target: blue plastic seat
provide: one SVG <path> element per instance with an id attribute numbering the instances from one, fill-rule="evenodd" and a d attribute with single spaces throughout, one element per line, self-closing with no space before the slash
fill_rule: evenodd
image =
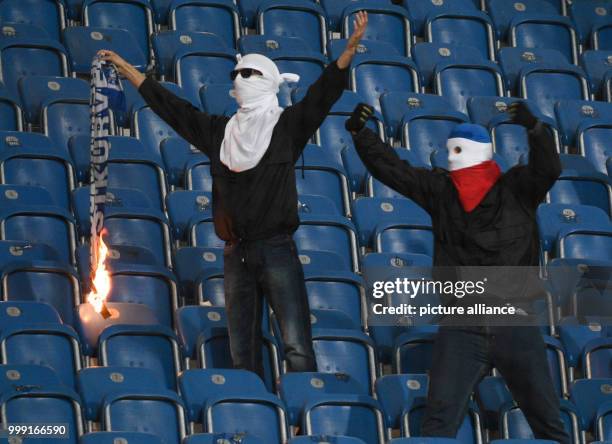
<path id="1" fill-rule="evenodd" d="M 204 302 L 204 296 L 203 287 L 209 279 L 213 279 L 218 276 L 223 276 L 223 250 L 215 248 L 195 247 L 183 247 L 176 250 L 175 257 L 175 267 L 181 290 L 182 295 L 188 300 L 198 300 L 200 304 Z"/>
<path id="2" fill-rule="evenodd" d="M 342 12 L 340 23 L 343 38 L 349 38 L 353 31 L 353 21 L 356 13 L 360 11 L 367 11 L 368 15 L 368 27 L 363 37 L 366 40 L 373 40 L 386 42 L 392 45 L 402 55 L 410 57 L 413 39 L 411 31 L 410 20 L 409 16 L 406 10 L 398 6 L 381 3 L 375 1 L 364 4 L 344 2 L 347 5 Z"/>
<path id="3" fill-rule="evenodd" d="M 596 50 L 612 50 L 612 44 L 610 44 L 610 38 L 612 35 L 612 19 L 608 18 L 601 23 L 593 26 L 591 36 L 591 46 Z"/>
<path id="4" fill-rule="evenodd" d="M 156 114 L 152 110 L 142 99 L 133 104 L 133 115 L 131 120 L 132 124 L 131 130 L 133 135 L 137 138 L 146 146 L 160 150 L 160 144 L 166 139 L 172 137 L 180 137 L 173 129 Z M 162 85 L 180 98 L 188 99 L 182 89 L 177 84 L 169 82 L 161 82 Z"/>
<path id="5" fill-rule="evenodd" d="M 67 76 L 69 72 L 67 55 L 64 47 L 57 42 L 50 39 L 18 37 L 0 37 L 0 60 L 2 67 L 0 80 L 9 91 L 18 92 L 18 81 L 23 77 L 37 75 L 60 76 Z"/>
<path id="6" fill-rule="evenodd" d="M 166 177 L 170 185 L 184 187 L 185 181 L 185 168 L 187 163 L 193 158 L 199 158 L 207 161 L 206 155 L 180 137 L 168 137 L 161 142 L 160 147 L 162 157 L 165 167 Z"/>
<path id="7" fill-rule="evenodd" d="M 459 444 L 460 441 L 458 439 L 450 438 L 426 437 L 417 437 L 413 438 L 395 438 L 389 441 L 389 444 L 450 444 Z"/>
<path id="8" fill-rule="evenodd" d="M 548 199 L 549 203 L 562 203 L 592 205 L 600 208 L 608 214 L 612 216 L 612 208 L 611 199 L 612 191 L 609 177 L 596 172 L 569 170 L 564 170 L 559 178 L 549 192 Z M 589 161 L 584 161 L 590 166 Z"/>
<path id="9" fill-rule="evenodd" d="M 395 343 L 393 347 L 393 365 L 396 374 L 426 374 L 431 367 L 433 343 L 435 336 L 436 329 L 428 327 L 416 327 L 401 334 L 395 338 Z"/>
<path id="10" fill-rule="evenodd" d="M 185 306 L 176 311 L 177 328 L 185 356 L 197 360 L 200 368 L 211 369 L 229 369 L 233 368 L 230 352 L 229 339 L 225 311 L 223 307 Z M 272 391 L 280 371 L 278 347 L 273 337 L 267 331 L 262 331 L 263 339 L 262 349 L 264 366 L 265 384 L 268 390 Z"/>
<path id="11" fill-rule="evenodd" d="M 251 434 L 239 433 L 197 433 L 189 436 L 184 440 L 183 444 L 215 444 L 226 441 L 230 443 L 233 441 L 237 441 L 243 444 L 264 444 L 259 438 Z"/>
<path id="12" fill-rule="evenodd" d="M 377 373 L 374 344 L 368 336 L 359 331 L 343 329 L 331 329 L 319 328 L 314 323 L 313 328 L 313 345 L 317 362 L 318 371 L 326 373 L 344 373 L 349 375 L 365 390 L 371 395 L 374 391 L 374 383 Z"/>
<path id="13" fill-rule="evenodd" d="M 419 213 L 415 213 L 410 219 L 400 219 L 396 221 L 391 220 L 377 225 L 373 233 L 375 250 L 377 252 L 408 253 L 424 254 L 433 257 L 433 236 L 431 224 L 431 220 L 427 214 Z"/>
<path id="14" fill-rule="evenodd" d="M 148 197 L 137 190 L 131 189 L 108 188 L 107 195 L 104 225 L 108 232 L 104 242 L 113 245 L 138 246 L 148 249 L 157 260 L 158 265 L 171 267 L 172 263 L 171 252 L 171 235 L 168 221 L 162 212 L 154 206 Z M 80 235 L 85 237 L 89 236 L 90 225 L 89 212 L 89 187 L 79 187 L 73 194 L 73 204 L 79 228 Z"/>
<path id="15" fill-rule="evenodd" d="M 38 39 L 49 39 L 50 37 L 48 32 L 40 26 L 27 23 L 4 22 L 0 28 L 0 36 L 5 37 L 33 38 Z"/>
<path id="16" fill-rule="evenodd" d="M 609 403 L 609 392 L 608 388 L 611 382 L 609 378 L 595 378 L 593 379 L 581 379 L 574 381 L 571 387 L 571 400 L 575 405 L 582 425 L 585 430 L 597 431 L 599 421 L 596 421 L 598 409 Z"/>
<path id="17" fill-rule="evenodd" d="M 79 444 L 113 444 L 121 440 L 124 440 L 132 444 L 163 444 L 161 438 L 150 433 L 138 432 L 106 432 L 101 431 L 97 432 L 93 432 L 83 435 L 80 439 Z"/>
<path id="18" fill-rule="evenodd" d="M 52 440 L 56 442 L 60 441 L 66 444 L 77 444 L 79 437 L 84 433 L 85 427 L 81 413 L 81 402 L 78 394 L 71 389 L 61 385 L 57 385 L 44 388 L 32 388 L 26 391 L 14 390 L 3 393 L 0 397 L 0 408 L 4 413 L 4 419 L 7 423 L 34 423 L 45 417 L 50 423 L 65 425 L 68 432 L 65 437 Z"/>
<path id="19" fill-rule="evenodd" d="M 400 428 L 400 423 L 402 412 L 410 407 L 417 399 L 426 397 L 429 383 L 427 375 L 421 374 L 404 374 L 400 375 L 387 375 L 380 378 L 376 381 L 376 393 L 386 415 L 386 421 L 389 426 L 393 428 Z"/>
<path id="20" fill-rule="evenodd" d="M 92 26 L 82 27 L 69 27 L 64 30 L 64 41 L 70 57 L 71 63 L 71 70 L 76 73 L 84 75 L 89 75 L 91 70 L 91 64 L 92 60 L 98 51 L 102 49 L 109 49 L 121 54 L 122 57 L 140 71 L 144 72 L 147 66 L 147 53 L 141 50 L 133 35 L 128 30 L 106 27 L 96 27 Z"/>
<path id="21" fill-rule="evenodd" d="M 357 238 L 356 230 L 351 222 L 347 219 L 342 217 L 327 215 L 312 214 L 302 211 L 299 213 L 300 221 L 300 225 L 294 235 L 294 240 L 299 250 L 316 250 L 333 251 L 339 254 L 351 267 L 352 271 L 358 271 L 359 267 L 358 261 Z"/>
<path id="22" fill-rule="evenodd" d="M 529 49 L 505 47 L 499 50 L 499 61 L 506 80 L 506 84 L 511 96 L 518 96 L 520 88 L 519 81 L 520 74 L 522 69 L 543 64 L 560 68 L 571 66 L 569 60 L 560 52 L 554 49 L 534 48 Z"/>
<path id="23" fill-rule="evenodd" d="M 329 30 L 333 32 L 340 32 L 343 26 L 342 21 L 343 12 L 347 6 L 352 6 L 353 4 L 351 0 L 321 0 L 320 3 L 325 11 L 330 28 Z M 389 6 L 389 2 L 385 0 L 369 0 L 366 4 L 362 4 L 366 2 L 361 2 L 361 8 L 374 6 L 379 7 Z"/>
<path id="24" fill-rule="evenodd" d="M 563 134 L 564 138 L 564 144 L 570 146 L 578 146 L 579 141 L 583 135 L 580 129 L 589 127 L 593 124 L 610 122 L 612 125 L 612 104 L 593 101 L 567 100 L 561 100 L 556 103 L 555 108 L 556 119 Z M 605 168 L 598 168 L 605 174 Z M 580 153 L 584 156 L 584 151 Z M 602 163 L 606 163 L 604 158 Z"/>
<path id="25" fill-rule="evenodd" d="M 83 21 L 83 25 L 88 27 L 113 28 L 126 30 L 133 36 L 141 52 L 150 60 L 152 56 L 149 41 L 149 37 L 154 31 L 153 12 L 150 3 L 145 0 L 84 0 L 82 8 Z"/>
<path id="26" fill-rule="evenodd" d="M 545 48 L 559 50 L 571 63 L 578 63 L 578 47 L 579 43 L 577 34 L 574 28 L 572 21 L 567 17 L 553 16 L 542 14 L 525 14 L 513 18 L 509 26 L 509 41 L 513 47 L 528 48 Z"/>
<path id="27" fill-rule="evenodd" d="M 23 131 L 23 123 L 22 110 L 15 97 L 10 92 L 0 89 L 0 131 Z"/>
<path id="28" fill-rule="evenodd" d="M 599 339 L 594 339 L 587 343 L 583 351 L 582 358 L 582 362 L 586 377 L 595 379 L 600 378 L 608 378 L 612 377 L 610 364 L 612 344 L 610 338 L 597 338 Z"/>
<path id="29" fill-rule="evenodd" d="M 478 10 L 471 0 L 448 0 L 441 2 L 432 2 L 429 0 L 404 0 L 403 4 L 408 10 L 413 22 L 414 26 L 413 32 L 417 35 L 425 36 L 425 24 L 428 17 L 440 13 L 450 12 L 451 13 L 474 12 Z"/>
<path id="30" fill-rule="evenodd" d="M 286 37 L 298 37 L 304 40 L 313 52 L 325 53 L 327 38 L 327 30 L 324 10 L 318 4 L 305 0 L 284 0 L 282 1 L 268 1 L 260 3 L 257 12 L 257 33 L 263 35 Z"/>
<path id="31" fill-rule="evenodd" d="M 246 395 L 265 395 L 269 394 L 268 390 L 259 376 L 254 373 L 241 369 L 227 369 L 216 368 L 212 369 L 193 369 L 187 370 L 180 375 L 179 380 L 180 393 L 185 401 L 188 415 L 190 421 L 199 422 L 203 417 L 203 409 L 207 402 L 208 398 L 221 395 L 235 396 Z"/>
<path id="32" fill-rule="evenodd" d="M 435 92 L 439 95 L 446 97 L 449 101 L 454 109 L 465 114 L 467 113 L 467 101 L 469 97 L 479 95 L 503 96 L 505 92 L 504 80 L 500 68 L 492 62 L 476 64 L 465 64 L 449 62 L 444 62 L 436 65 L 434 72 Z"/>
<path id="33" fill-rule="evenodd" d="M 173 62 L 176 54 L 185 50 L 191 50 L 206 51 L 210 50 L 227 49 L 227 44 L 217 35 L 207 32 L 196 32 L 182 29 L 178 30 L 162 31 L 154 34 L 151 40 L 153 49 L 156 59 L 156 71 L 158 76 L 167 79 L 172 79 L 174 66 Z"/>
<path id="34" fill-rule="evenodd" d="M 199 91 L 203 86 L 216 83 L 227 83 L 230 79 L 230 73 L 236 65 L 235 51 L 227 49 L 220 49 L 203 51 L 188 48 L 180 51 L 175 55 L 174 76 L 178 84 L 183 90 L 187 98 L 193 103 L 199 103 Z"/>
<path id="35" fill-rule="evenodd" d="M 0 332 L 6 328 L 14 328 L 22 325 L 37 324 L 54 324 L 58 325 L 63 322 L 56 310 L 50 305 L 42 302 L 20 301 L 0 301 L 0 319 L 2 323 L 0 327 Z"/>
<path id="36" fill-rule="evenodd" d="M 610 9 L 610 5 L 608 1 L 604 0 L 594 0 L 589 2 L 581 1 L 575 2 L 571 4 L 569 9 L 570 15 L 574 22 L 580 38 L 581 43 L 585 44 L 589 42 L 593 28 L 601 24 L 609 23 Z"/>
<path id="37" fill-rule="evenodd" d="M 562 68 L 545 64 L 534 64 L 533 66 L 525 67 L 520 71 L 519 80 L 520 86 L 519 91 L 521 97 L 531 100 L 540 110 L 544 115 L 553 119 L 555 118 L 554 110 L 554 106 L 557 101 L 564 100 L 590 100 L 590 95 L 588 82 L 584 73 L 580 68 L 569 66 Z"/>
<path id="38" fill-rule="evenodd" d="M 68 387 L 75 387 L 77 372 L 81 369 L 82 361 L 79 338 L 75 331 L 71 327 L 57 323 L 52 323 L 46 322 L 20 324 L 16 322 L 5 328 L 3 326 L 0 336 L 0 343 L 2 347 L 2 362 L 8 364 L 30 364 L 35 363 L 49 367 L 53 369 L 63 384 Z"/>
<path id="39" fill-rule="evenodd" d="M 589 77 L 591 90 L 595 94 L 596 98 L 600 98 L 601 100 L 605 100 L 604 78 L 612 66 L 612 49 L 608 49 L 606 50 L 592 50 L 584 51 L 581 56 L 581 65 Z"/>
<path id="40" fill-rule="evenodd" d="M 425 22 L 425 36 L 427 41 L 439 44 L 469 45 L 474 48 L 485 58 L 491 60 L 495 60 L 495 50 L 496 46 L 493 23 L 489 17 L 485 13 L 478 11 L 448 11 L 444 12 L 439 12 L 428 15 Z"/>
<path id="41" fill-rule="evenodd" d="M 578 145 L 580 153 L 588 159 L 597 171 L 604 174 L 609 173 L 606 167 L 606 162 L 612 155 L 612 151 L 608 142 L 612 132 L 612 119 L 596 120 L 587 122 L 583 122 L 578 129 L 579 138 Z"/>
<path id="42" fill-rule="evenodd" d="M 122 324 L 110 326 L 104 329 L 100 335 L 98 353 L 101 365 L 108 366 L 140 367 L 152 370 L 163 383 L 165 388 L 175 391 L 177 384 L 177 376 L 182 366 L 182 360 L 178 342 L 173 331 L 161 325 L 132 325 Z"/>
<path id="43" fill-rule="evenodd" d="M 4 393 L 11 390 L 24 388 L 30 386 L 48 387 L 57 386 L 62 384 L 56 373 L 52 368 L 46 366 L 33 364 L 13 365 L 5 364 L 0 366 L 0 392 Z"/>
<path id="44" fill-rule="evenodd" d="M 182 31 L 189 31 L 197 33 L 205 32 L 215 34 L 224 42 L 226 46 L 232 48 L 236 47 L 237 42 L 240 35 L 240 26 L 238 9 L 234 2 L 230 0 L 178 0 L 171 3 L 168 18 L 170 29 Z"/>
<path id="45" fill-rule="evenodd" d="M 229 83 L 220 83 L 218 84 L 212 84 L 203 86 L 200 90 L 200 101 L 205 112 L 214 115 L 220 115 L 231 116 L 236 113 L 238 109 L 238 105 L 235 99 L 228 94 L 233 88 L 233 84 Z"/>
<path id="46" fill-rule="evenodd" d="M 365 444 L 365 442 L 359 438 L 348 436 L 341 436 L 337 435 L 333 436 L 325 435 L 311 435 L 307 436 L 299 436 L 292 438 L 289 442 L 289 444 L 314 444 L 322 442 L 332 444 Z"/>
<path id="47" fill-rule="evenodd" d="M 420 77 L 416 66 L 409 58 L 393 55 L 381 55 L 375 54 L 369 50 L 370 42 L 362 41 L 360 45 L 365 49 L 357 54 L 351 66 L 351 89 L 359 94 L 369 104 L 380 110 L 380 96 L 386 92 L 399 90 L 403 91 L 420 92 Z M 382 46 L 384 42 L 376 42 L 377 46 Z"/>
<path id="48" fill-rule="evenodd" d="M 593 222 L 579 226 L 570 227 L 560 230 L 558 237 L 558 242 L 557 247 L 559 252 L 559 256 L 563 258 L 576 258 L 609 261 L 612 257 L 612 227 L 608 224 L 597 224 Z"/>
<path id="49" fill-rule="evenodd" d="M 487 0 L 487 9 L 495 25 L 497 33 L 497 38 L 501 41 L 508 41 L 508 30 L 513 19 L 518 17 L 519 18 L 526 16 L 541 15 L 556 17 L 560 16 L 558 9 L 550 2 L 546 0 L 527 0 L 519 3 L 500 0 Z"/>
<path id="50" fill-rule="evenodd" d="M 212 193 L 195 190 L 184 191 L 178 190 L 169 194 L 167 198 L 167 204 L 174 237 L 178 240 L 184 239 L 188 239 L 189 235 L 187 231 L 191 223 L 196 224 L 207 221 L 212 221 Z M 196 223 L 193 218 L 198 218 Z"/>
<path id="51" fill-rule="evenodd" d="M 63 30 L 66 25 L 65 9 L 64 2 L 60 0 L 47 0 L 42 2 L 37 0 L 4 0 L 0 5 L 0 23 L 20 23 L 38 26 L 45 30 L 53 40 L 60 41 L 61 30 Z"/>
<path id="52" fill-rule="evenodd" d="M 284 37 L 260 35 L 248 35 L 241 38 L 239 44 L 241 54 L 257 53 L 265 55 L 274 61 L 281 73 L 294 73 L 300 75 L 299 85 L 308 86 L 318 79 L 322 72 L 327 61 L 325 57 L 319 52 L 315 52 L 309 47 L 307 43 L 300 38 L 294 37 Z"/>

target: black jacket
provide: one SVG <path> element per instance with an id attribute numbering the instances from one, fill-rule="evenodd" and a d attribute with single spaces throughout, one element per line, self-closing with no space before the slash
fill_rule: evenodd
<path id="1" fill-rule="evenodd" d="M 185 139 L 204 153 L 210 158 L 213 181 L 213 213 L 216 233 L 222 240 L 251 240 L 264 239 L 280 234 L 292 234 L 298 228 L 297 196 L 294 166 L 308 141 L 321 124 L 334 103 L 339 99 L 347 83 L 348 69 L 340 70 L 335 62 L 331 62 L 321 76 L 308 90 L 302 101 L 285 109 L 275 127 L 268 150 L 257 166 L 249 170 L 238 173 L 233 172 L 220 162 L 219 155 L 225 128 L 230 117 L 211 115 L 200 111 L 190 103 L 177 97 L 151 78 L 147 78 L 139 88 L 140 93 L 155 112 Z"/>
<path id="2" fill-rule="evenodd" d="M 436 167 L 432 170 L 414 167 L 399 158 L 392 148 L 380 140 L 377 135 L 366 127 L 354 137 L 355 147 L 364 163 L 373 176 L 388 186 L 416 202 L 428 212 L 432 219 L 434 238 L 434 266 L 537 266 L 539 262 L 539 239 L 536 221 L 536 210 L 560 174 L 561 165 L 552 134 L 542 123 L 538 123 L 529 133 L 530 152 L 528 165 L 516 166 L 504 173 L 478 206 L 470 214 L 464 211 L 448 171 Z"/>

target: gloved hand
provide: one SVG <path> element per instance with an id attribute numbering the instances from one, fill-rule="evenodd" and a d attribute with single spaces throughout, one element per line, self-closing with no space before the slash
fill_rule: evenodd
<path id="1" fill-rule="evenodd" d="M 367 121 L 373 114 L 374 110 L 371 106 L 364 103 L 359 103 L 355 108 L 350 118 L 345 121 L 345 127 L 348 131 L 352 133 L 356 133 L 360 131 L 365 125 Z"/>
<path id="2" fill-rule="evenodd" d="M 528 129 L 532 129 L 537 124 L 538 120 L 531 112 L 529 108 L 526 103 L 522 102 L 513 102 L 508 108 L 507 112 L 514 123 L 524 126 Z"/>

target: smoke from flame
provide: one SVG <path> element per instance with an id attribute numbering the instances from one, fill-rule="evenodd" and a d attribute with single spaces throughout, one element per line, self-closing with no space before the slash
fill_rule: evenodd
<path id="1" fill-rule="evenodd" d="M 97 264 L 92 284 L 92 290 L 88 295 L 87 302 L 91 304 L 96 312 L 99 313 L 103 310 L 105 301 L 111 289 L 111 279 L 110 274 L 106 267 L 105 261 L 108 254 L 108 249 L 100 234 L 98 241 Z"/>

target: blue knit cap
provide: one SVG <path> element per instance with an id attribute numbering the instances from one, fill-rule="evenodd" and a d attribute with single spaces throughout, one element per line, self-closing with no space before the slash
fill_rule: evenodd
<path id="1" fill-rule="evenodd" d="M 461 138 L 471 140 L 476 142 L 485 143 L 491 143 L 491 139 L 488 131 L 483 126 L 475 124 L 467 123 L 463 123 L 454 127 L 450 134 L 448 138 L 450 139 L 455 138 Z"/>

